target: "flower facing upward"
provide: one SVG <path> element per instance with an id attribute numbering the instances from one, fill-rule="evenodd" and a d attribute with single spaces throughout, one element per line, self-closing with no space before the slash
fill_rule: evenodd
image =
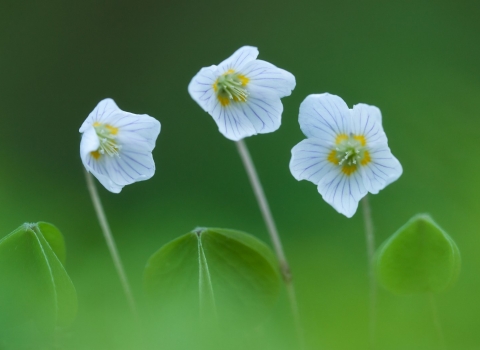
<path id="1" fill-rule="evenodd" d="M 279 98 L 290 95 L 295 86 L 295 79 L 292 74 L 269 63 L 261 60 L 257 60 L 258 52 L 257 48 L 245 46 L 235 52 L 232 56 L 216 66 L 202 68 L 190 83 L 188 89 L 191 96 L 201 107 L 213 117 L 221 133 L 229 139 L 236 141 L 255 134 L 272 132 L 279 129 L 283 107 Z"/>
<path id="2" fill-rule="evenodd" d="M 147 115 L 138 115 L 122 111 L 112 99 L 103 99 L 89 115 L 82 125 L 79 131 L 83 134 L 80 146 L 80 155 L 85 168 L 90 172 L 111 192 L 119 193 L 124 186 L 135 182 L 149 179 L 154 175 L 155 166 L 151 152 L 154 148 L 156 139 L 160 131 L 160 122 Z"/>
<path id="3" fill-rule="evenodd" d="M 392 182 L 398 179 L 403 171 L 400 163 L 392 154 L 387 143 L 387 138 L 382 127 L 380 109 L 364 104 L 357 104 L 351 110 L 339 96 L 326 94 L 310 95 L 302 102 L 300 108 L 299 121 L 301 129 L 307 137 L 293 148 L 290 169 L 293 176 L 298 180 L 309 180 L 318 186 L 318 190 L 325 201 L 331 205 L 339 212 L 348 217 L 353 216 L 358 206 L 358 201 L 369 192 L 375 194 Z"/>

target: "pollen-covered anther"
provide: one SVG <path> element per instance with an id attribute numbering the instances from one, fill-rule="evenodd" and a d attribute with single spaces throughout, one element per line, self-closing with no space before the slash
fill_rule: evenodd
<path id="1" fill-rule="evenodd" d="M 348 136 L 345 135 L 339 138 L 337 145 L 334 149 L 335 155 L 336 162 L 334 161 L 337 165 L 345 167 L 349 167 L 348 172 L 350 175 L 358 165 L 364 165 L 365 161 L 369 162 L 369 158 L 367 161 L 367 154 L 366 145 L 362 144 L 362 138 L 352 134 Z"/>
<path id="2" fill-rule="evenodd" d="M 116 141 L 116 134 L 118 133 L 118 129 L 109 125 L 97 123 L 95 123 L 94 126 L 95 131 L 99 139 L 99 147 L 97 152 L 102 155 L 115 156 L 119 157 L 119 150 L 121 149 L 121 145 L 118 145 Z"/>
<path id="3" fill-rule="evenodd" d="M 216 92 L 219 99 L 223 99 L 227 98 L 234 101 L 239 102 L 246 102 L 249 94 L 246 88 L 249 79 L 240 74 L 232 72 L 227 73 L 220 76 L 217 80 L 214 87 Z"/>

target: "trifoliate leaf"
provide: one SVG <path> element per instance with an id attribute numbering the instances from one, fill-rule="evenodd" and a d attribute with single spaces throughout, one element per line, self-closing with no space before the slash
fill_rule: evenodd
<path id="1" fill-rule="evenodd" d="M 392 292 L 400 294 L 439 292 L 445 290 L 455 282 L 460 269 L 460 254 L 457 246 L 451 237 L 438 226 L 428 215 L 422 214 L 414 217 L 402 227 L 377 250 L 376 257 L 376 270 L 379 283 Z"/>
<path id="2" fill-rule="evenodd" d="M 151 257 L 145 270 L 145 287 L 148 295 L 159 304 L 166 306 L 176 302 L 189 309 L 192 314 L 204 313 L 217 314 L 220 320 L 231 320 L 237 322 L 241 320 L 250 322 L 259 320 L 269 312 L 275 303 L 279 294 L 281 282 L 275 258 L 269 247 L 254 237 L 242 232 L 224 229 L 202 228 L 189 233 L 165 245 Z"/>
<path id="3" fill-rule="evenodd" d="M 66 257 L 66 249 L 64 240 L 63 236 L 57 227 L 49 223 L 43 222 L 37 222 L 36 226 L 50 246 L 62 264 L 65 265 Z"/>
<path id="4" fill-rule="evenodd" d="M 15 342 L 40 339 L 52 333 L 56 326 L 67 326 L 73 321 L 77 310 L 77 298 L 75 289 L 65 269 L 36 224 L 24 224 L 12 233 L 0 240 L 0 343 L 9 343 L 12 348 L 24 346 L 18 344 L 12 347 L 10 341 Z M 46 227 L 43 223 L 40 227 Z"/>

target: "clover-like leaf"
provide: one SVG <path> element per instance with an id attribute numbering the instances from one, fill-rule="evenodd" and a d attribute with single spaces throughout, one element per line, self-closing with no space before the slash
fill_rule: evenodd
<path id="1" fill-rule="evenodd" d="M 281 282 L 275 258 L 269 247 L 254 237 L 245 233 L 227 229 L 204 228 L 195 230 L 172 241 L 164 246 L 151 257 L 145 269 L 144 284 L 148 295 L 160 305 L 167 306 L 178 301 L 192 313 L 217 314 L 220 320 L 249 321 L 259 320 L 269 312 L 275 303 L 279 294 Z"/>
<path id="2" fill-rule="evenodd" d="M 432 292 L 440 292 L 448 288 L 456 281 L 460 268 L 460 254 L 457 246 L 451 237 L 434 222 L 429 215 L 421 214 L 415 216 L 402 227 L 379 248 L 376 254 L 376 270 L 379 283 L 392 292 L 399 294 L 423 293 Z"/>
<path id="3" fill-rule="evenodd" d="M 62 327 L 67 326 L 73 321 L 77 310 L 77 298 L 74 286 L 63 266 L 58 256 L 65 252 L 58 234 L 49 230 L 54 226 L 42 223 L 40 225 L 34 224 L 24 224 L 0 241 L 0 345 L 8 344 L 13 348 L 27 345 L 13 345 L 9 342 L 27 341 L 29 337 L 33 342 L 37 339 L 46 337 L 53 332 L 56 326 Z M 55 241 L 57 255 L 41 232 L 42 228 L 47 228 L 50 243 Z"/>
<path id="4" fill-rule="evenodd" d="M 65 242 L 63 236 L 56 226 L 49 223 L 43 222 L 38 222 L 34 228 L 39 230 L 46 240 L 55 254 L 63 265 L 65 265 L 66 259 L 66 251 Z"/>

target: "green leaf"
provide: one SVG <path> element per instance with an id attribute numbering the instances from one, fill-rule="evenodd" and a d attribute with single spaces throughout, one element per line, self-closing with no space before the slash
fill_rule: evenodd
<path id="1" fill-rule="evenodd" d="M 379 283 L 392 292 L 402 294 L 440 292 L 450 287 L 457 279 L 460 269 L 460 254 L 457 246 L 451 237 L 445 232 L 427 214 L 421 214 L 414 217 L 402 227 L 377 250 L 376 257 L 376 270 Z"/>
<path id="2" fill-rule="evenodd" d="M 63 236 L 57 227 L 49 223 L 43 222 L 37 222 L 36 227 L 41 233 L 50 246 L 53 251 L 56 255 L 62 264 L 65 265 L 66 259 L 66 251 L 65 242 Z"/>
<path id="3" fill-rule="evenodd" d="M 24 224 L 12 233 L 0 240 L 0 340 L 0 346 L 4 342 L 34 341 L 52 334 L 56 326 L 68 326 L 74 319 L 77 309 L 77 298 L 75 289 L 68 275 L 59 259 L 39 229 L 36 224 Z"/>
<path id="4" fill-rule="evenodd" d="M 281 281 L 274 255 L 268 246 L 252 236 L 242 232 L 226 229 L 202 228 L 184 235 L 165 245 L 150 258 L 145 270 L 144 283 L 147 294 L 162 307 L 167 307 L 173 304 L 180 305 L 191 313 L 216 314 L 220 320 L 255 322 L 266 316 L 276 302 L 280 291 Z"/>

